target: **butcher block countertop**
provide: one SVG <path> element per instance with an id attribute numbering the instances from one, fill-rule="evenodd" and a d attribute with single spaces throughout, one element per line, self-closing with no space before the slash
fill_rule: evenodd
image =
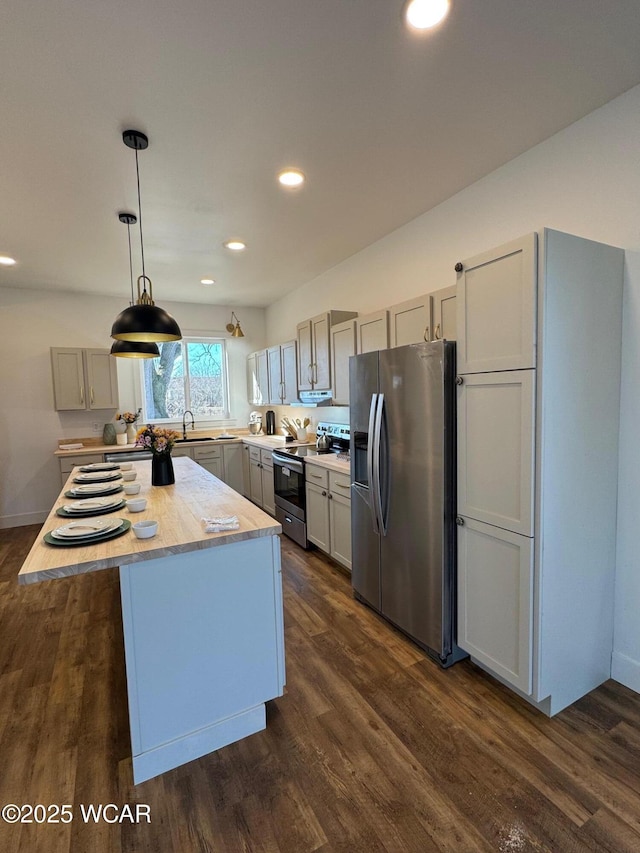
<path id="1" fill-rule="evenodd" d="M 189 458 L 178 457 L 173 460 L 176 481 L 173 486 L 151 486 L 151 460 L 136 461 L 137 481 L 142 487 L 138 497 L 147 498 L 147 507 L 143 512 L 131 513 L 125 508 L 114 513 L 93 518 L 125 518 L 132 523 L 147 519 L 159 521 L 158 532 L 154 538 L 139 540 L 131 530 L 117 538 L 92 545 L 69 547 L 50 546 L 43 541 L 43 535 L 72 520 L 56 515 L 56 508 L 73 502 L 63 496 L 78 468 L 71 473 L 69 482 L 55 503 L 20 571 L 18 579 L 21 584 L 34 583 L 213 547 L 254 538 L 271 536 L 281 533 L 280 524 Z M 203 517 L 219 517 L 237 515 L 240 526 L 238 530 L 209 533 L 204 532 Z"/>
<path id="2" fill-rule="evenodd" d="M 330 453 L 326 454 L 320 454 L 316 456 L 305 458 L 305 464 L 325 468 L 349 476 L 350 474 L 350 462 L 348 461 L 339 459 L 335 453 Z"/>

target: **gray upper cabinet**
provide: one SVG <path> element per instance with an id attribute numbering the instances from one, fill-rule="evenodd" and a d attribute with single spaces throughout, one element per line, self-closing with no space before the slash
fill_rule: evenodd
<path id="1" fill-rule="evenodd" d="M 357 312 L 332 310 L 314 317 L 297 325 L 298 365 L 298 390 L 304 391 L 309 390 L 326 391 L 331 390 L 330 331 L 331 327 L 357 316 Z"/>
<path id="2" fill-rule="evenodd" d="M 392 306 L 389 310 L 390 326 L 390 347 L 396 347 L 432 340 L 432 301 L 430 293 Z"/>
<path id="3" fill-rule="evenodd" d="M 115 409 L 119 406 L 116 362 L 107 349 L 51 348 L 51 355 L 55 409 L 59 411 L 81 410 Z"/>
<path id="4" fill-rule="evenodd" d="M 359 316 L 356 321 L 357 335 L 357 351 L 359 354 L 386 349 L 389 347 L 389 311 L 383 310 L 363 316 Z"/>
<path id="5" fill-rule="evenodd" d="M 331 350 L 333 385 L 333 403 L 339 405 L 349 405 L 349 358 L 356 354 L 356 320 L 349 320 L 331 327 Z"/>
<path id="6" fill-rule="evenodd" d="M 442 340 L 457 341 L 456 303 L 457 285 L 452 286 L 440 289 L 432 293 L 431 292 L 433 313 L 433 340 Z"/>
<path id="7" fill-rule="evenodd" d="M 267 349 L 267 365 L 269 381 L 269 404 L 288 404 L 294 402 L 297 397 L 297 372 L 296 341 L 290 341 L 281 345 L 272 346 Z"/>
<path id="8" fill-rule="evenodd" d="M 457 370 L 459 374 L 533 368 L 536 366 L 536 295 L 537 251 L 536 234 L 532 233 L 520 239 L 461 263 L 458 271 L 457 328 Z"/>

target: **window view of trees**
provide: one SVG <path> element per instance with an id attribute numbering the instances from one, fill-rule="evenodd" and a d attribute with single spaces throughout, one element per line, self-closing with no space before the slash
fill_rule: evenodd
<path id="1" fill-rule="evenodd" d="M 143 387 L 144 415 L 146 421 L 163 420 L 180 420 L 185 410 L 190 409 L 195 416 L 207 419 L 224 418 L 228 416 L 228 392 L 225 344 L 223 340 L 184 340 L 159 344 L 160 358 L 144 360 L 141 366 Z"/>

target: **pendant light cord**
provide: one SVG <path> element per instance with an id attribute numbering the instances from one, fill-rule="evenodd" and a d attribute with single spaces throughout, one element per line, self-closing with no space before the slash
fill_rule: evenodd
<path id="1" fill-rule="evenodd" d="M 135 305 L 134 293 L 133 278 L 132 257 L 131 238 L 130 229 L 131 225 L 127 221 L 128 235 L 129 261 L 130 265 L 130 275 L 131 297 L 131 306 Z"/>
<path id="2" fill-rule="evenodd" d="M 141 204 L 140 183 L 138 157 L 138 151 L 136 147 L 135 152 L 136 165 L 137 187 L 139 214 L 139 222 L 140 234 L 141 250 L 142 270 L 142 274 L 146 282 L 145 266 L 143 238 L 142 221 Z M 146 284 L 145 282 L 144 288 L 146 291 Z"/>

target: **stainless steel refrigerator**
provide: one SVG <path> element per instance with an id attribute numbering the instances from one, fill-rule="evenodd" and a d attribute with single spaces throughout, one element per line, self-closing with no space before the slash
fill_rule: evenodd
<path id="1" fill-rule="evenodd" d="M 456 585 L 455 480 L 455 342 L 438 341 L 361 354 L 350 358 L 351 453 L 352 582 L 355 595 L 404 632 L 445 667 L 466 656 L 455 644 Z"/>

